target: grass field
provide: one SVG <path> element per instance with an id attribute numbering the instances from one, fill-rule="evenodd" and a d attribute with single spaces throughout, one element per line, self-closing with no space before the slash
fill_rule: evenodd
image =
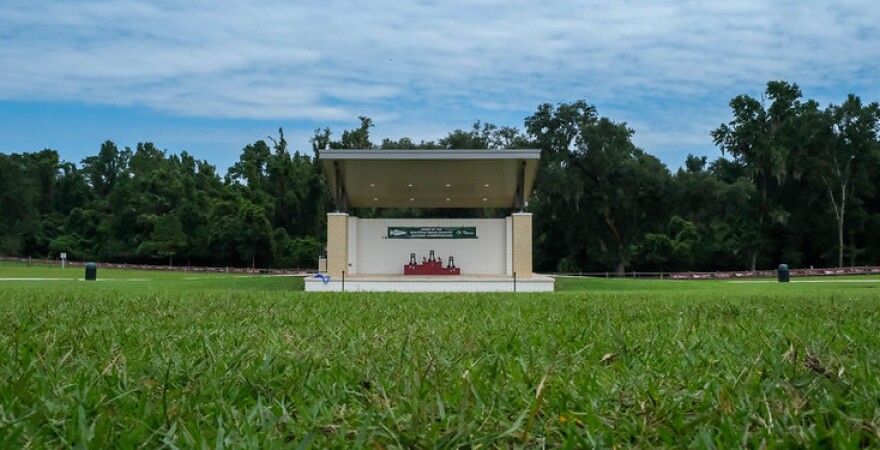
<path id="1" fill-rule="evenodd" d="M 81 268 L 71 269 L 69 280 L 0 282 L 0 448 L 139 447 L 445 448 L 672 447 L 721 448 L 877 448 L 880 442 L 880 281 L 793 284 L 579 279 L 558 279 L 558 292 L 547 294 L 318 294 L 301 292 L 303 280 L 293 277 L 239 276 L 99 270 L 99 282 L 80 282 Z M 65 278 L 60 269 L 2 266 L 0 278 Z"/>
<path id="2" fill-rule="evenodd" d="M 63 270 L 59 267 L 37 266 L 29 266 L 18 264 L 0 265 L 0 289 L 45 289 L 63 291 L 86 289 L 90 292 L 97 291 L 131 292 L 172 290 L 177 291 L 195 291 L 233 289 L 240 291 L 303 290 L 303 278 L 295 276 L 274 276 L 203 273 L 164 271 L 150 271 L 107 269 L 98 267 L 98 282 L 84 282 L 84 267 L 69 267 Z"/>

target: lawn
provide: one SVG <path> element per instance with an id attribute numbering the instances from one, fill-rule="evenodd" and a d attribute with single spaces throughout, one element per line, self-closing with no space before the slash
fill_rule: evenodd
<path id="1" fill-rule="evenodd" d="M 33 289 L 74 290 L 87 289 L 88 292 L 99 291 L 152 291 L 171 290 L 198 291 L 220 289 L 251 290 L 265 291 L 270 290 L 303 290 L 303 278 L 298 276 L 277 276 L 165 271 L 131 270 L 109 269 L 98 266 L 96 282 L 84 282 L 84 267 L 69 267 L 62 269 L 58 266 L 11 264 L 0 265 L 0 289 Z"/>
<path id="2" fill-rule="evenodd" d="M 204 447 L 423 448 L 692 447 L 703 448 L 760 447 L 871 448 L 880 446 L 880 306 L 880 281 L 794 284 L 582 279 L 559 279 L 555 294 L 463 294 L 303 293 L 300 278 L 99 271 L 100 281 L 0 281 L 0 447 Z M 63 278 L 40 270 L 0 267 L 0 278 L 28 277 Z"/>

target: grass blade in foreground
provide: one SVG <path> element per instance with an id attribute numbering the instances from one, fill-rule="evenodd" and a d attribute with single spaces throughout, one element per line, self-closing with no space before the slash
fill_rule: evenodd
<path id="1" fill-rule="evenodd" d="M 615 289 L 535 295 L 307 294 L 276 289 L 278 280 L 268 289 L 219 287 L 176 291 L 164 284 L 44 285 L 16 285 L 0 292 L 0 447 L 163 447 L 274 447 L 278 446 L 347 447 L 573 447 L 760 447 L 875 447 L 880 445 L 880 357 L 877 338 L 880 293 L 869 285 L 836 288 L 812 286 L 758 287 L 715 283 L 641 285 L 623 281 Z"/>

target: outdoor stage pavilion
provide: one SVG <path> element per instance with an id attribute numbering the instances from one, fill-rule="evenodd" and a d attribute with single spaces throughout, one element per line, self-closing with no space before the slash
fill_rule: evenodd
<path id="1" fill-rule="evenodd" d="M 540 150 L 324 150 L 320 155 L 337 210 L 327 214 L 327 257 L 319 263 L 319 275 L 306 277 L 305 291 L 393 291 L 416 292 L 549 291 L 554 290 L 554 279 L 532 273 L 532 213 L 525 212 L 540 158 Z M 427 218 L 423 219 L 359 218 L 348 214 L 352 208 L 500 208 L 518 211 L 505 218 Z"/>

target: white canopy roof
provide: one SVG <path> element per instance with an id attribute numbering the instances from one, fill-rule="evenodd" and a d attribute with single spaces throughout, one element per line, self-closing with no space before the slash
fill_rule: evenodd
<path id="1" fill-rule="evenodd" d="M 533 185 L 540 157 L 540 150 L 325 150 L 320 152 L 320 158 L 326 170 L 329 186 L 339 209 L 344 210 L 353 207 L 406 208 L 521 208 L 526 204 Z"/>

